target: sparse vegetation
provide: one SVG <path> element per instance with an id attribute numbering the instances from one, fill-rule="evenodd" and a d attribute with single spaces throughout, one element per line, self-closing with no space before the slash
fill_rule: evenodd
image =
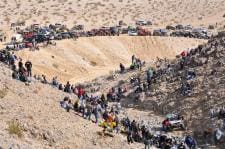
<path id="1" fill-rule="evenodd" d="M 92 66 L 96 66 L 97 64 L 97 62 L 92 61 L 90 63 Z"/>
<path id="2" fill-rule="evenodd" d="M 52 66 L 57 69 L 59 68 L 59 65 L 54 63 L 53 62 Z"/>
<path id="3" fill-rule="evenodd" d="M 5 87 L 4 89 L 0 90 L 0 98 L 3 98 L 7 95 L 8 91 Z"/>
<path id="4" fill-rule="evenodd" d="M 13 136 L 13 134 L 18 136 L 20 139 L 23 135 L 23 131 L 20 125 L 17 121 L 13 120 L 8 123 L 8 128 L 9 134 L 12 134 Z"/>

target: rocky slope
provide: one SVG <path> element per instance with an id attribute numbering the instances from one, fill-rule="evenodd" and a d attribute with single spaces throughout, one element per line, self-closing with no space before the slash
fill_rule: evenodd
<path id="1" fill-rule="evenodd" d="M 158 115 L 164 116 L 169 113 L 179 113 L 185 116 L 187 128 L 186 132 L 191 133 L 197 138 L 199 145 L 213 144 L 212 141 L 213 135 L 211 134 L 206 140 L 204 137 L 204 131 L 213 130 L 217 128 L 221 128 L 222 121 L 216 118 L 212 119 L 210 117 L 210 109 L 219 109 L 225 106 L 225 99 L 224 101 L 225 94 L 224 90 L 225 72 L 224 66 L 225 62 L 224 53 L 225 55 L 225 35 L 215 37 L 209 40 L 207 44 L 200 45 L 198 48 L 192 50 L 192 55 L 186 58 L 184 69 L 180 69 L 180 64 L 181 58 L 177 58 L 177 59 L 158 62 L 154 64 L 148 65 L 152 67 L 161 66 L 157 68 L 162 70 L 162 75 L 158 75 L 148 91 L 140 93 L 134 93 L 136 87 L 130 84 L 130 77 L 140 77 L 142 83 L 146 82 L 146 71 L 137 71 L 131 72 L 121 75 L 116 75 L 114 80 L 103 80 L 103 78 L 96 79 L 95 85 L 99 85 L 100 89 L 107 91 L 110 87 L 103 84 L 111 84 L 111 87 L 125 86 L 128 88 L 128 92 L 126 96 L 122 101 L 123 106 L 129 109 L 134 109 L 138 111 L 152 112 L 155 115 L 160 114 Z M 182 94 L 182 83 L 190 84 L 191 88 L 191 92 L 185 95 Z M 195 79 L 188 80 L 186 79 L 187 75 L 187 71 L 194 71 L 196 75 Z M 219 143 L 216 147 L 221 148 L 225 145 Z M 168 63 L 170 67 L 168 70 Z M 144 70 L 148 68 L 147 66 Z"/>
<path id="2" fill-rule="evenodd" d="M 92 149 L 109 148 L 113 149 L 122 148 L 137 148 L 138 144 L 128 145 L 126 141 L 126 137 L 117 134 L 115 138 L 98 136 L 98 132 L 103 130 L 95 124 L 84 119 L 72 112 L 68 113 L 60 107 L 59 101 L 64 98 L 65 94 L 49 86 L 34 82 L 28 86 L 23 83 L 11 79 L 11 74 L 10 70 L 0 63 L 1 72 L 0 73 L 0 117 L 1 121 L 0 126 L 0 147 L 6 148 L 13 147 L 13 149 L 22 148 L 32 148 L 36 149 L 51 148 L 75 148 Z M 9 134 L 9 126 L 12 121 L 19 123 L 20 128 L 22 131 L 22 136 L 13 135 Z M 75 100 L 77 98 L 72 96 L 70 97 Z"/>

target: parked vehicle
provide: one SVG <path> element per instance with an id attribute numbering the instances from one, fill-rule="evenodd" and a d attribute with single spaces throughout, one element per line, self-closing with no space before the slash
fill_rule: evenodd
<path id="1" fill-rule="evenodd" d="M 168 31 L 165 29 L 158 29 L 153 31 L 153 36 L 168 36 Z"/>
<path id="2" fill-rule="evenodd" d="M 193 28 L 193 26 L 191 25 L 188 25 L 184 26 L 184 29 L 187 30 L 192 30 Z"/>
<path id="3" fill-rule="evenodd" d="M 51 34 L 52 33 L 48 30 L 50 29 L 41 28 L 40 30 L 39 28 L 38 34 L 47 35 Z"/>
<path id="4" fill-rule="evenodd" d="M 26 41 L 24 41 L 24 44 L 25 48 L 29 48 L 33 47 L 33 46 L 32 42 Z"/>
<path id="5" fill-rule="evenodd" d="M 70 33 L 68 32 L 62 32 L 64 33 L 60 33 L 63 39 L 67 39 L 71 38 Z"/>
<path id="6" fill-rule="evenodd" d="M 34 37 L 34 38 L 37 43 L 40 43 L 48 40 L 48 39 L 45 35 L 39 34 Z"/>
<path id="7" fill-rule="evenodd" d="M 84 30 L 84 25 L 76 25 L 70 30 Z"/>
<path id="8" fill-rule="evenodd" d="M 168 30 L 176 30 L 176 27 L 175 27 L 171 25 L 167 25 L 166 28 Z"/>
<path id="9" fill-rule="evenodd" d="M 174 114 L 169 114 L 165 117 L 167 118 L 162 122 L 162 126 L 165 131 L 173 131 L 174 129 L 185 130 L 184 120 L 183 116 L 178 115 Z"/>
<path id="10" fill-rule="evenodd" d="M 23 40 L 23 35 L 21 34 L 14 34 L 11 39 L 13 42 L 22 42 Z"/>
<path id="11" fill-rule="evenodd" d="M 184 29 L 184 26 L 181 24 L 179 24 L 175 26 L 177 30 L 178 29 L 179 30 Z"/>
<path id="12" fill-rule="evenodd" d="M 136 25 L 141 26 L 152 25 L 152 22 L 151 21 L 139 20 L 137 22 L 136 20 Z"/>
<path id="13" fill-rule="evenodd" d="M 135 30 L 130 30 L 129 32 L 128 30 L 128 35 L 131 36 L 138 36 L 138 32 Z"/>

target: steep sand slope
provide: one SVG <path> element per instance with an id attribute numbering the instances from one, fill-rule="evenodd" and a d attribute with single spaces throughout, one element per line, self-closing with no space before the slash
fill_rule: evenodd
<path id="1" fill-rule="evenodd" d="M 118 69 L 119 63 L 123 63 L 128 67 L 131 61 L 131 56 L 134 54 L 147 62 L 154 60 L 157 56 L 161 58 L 173 58 L 182 51 L 196 46 L 205 41 L 201 40 L 180 38 L 162 37 L 132 37 L 123 36 L 119 37 L 102 37 L 84 38 L 80 38 L 76 41 L 70 40 L 65 40 L 57 42 L 57 46 L 52 46 L 47 48 L 43 48 L 39 51 L 32 52 L 28 50 L 24 50 L 17 52 L 18 56 L 22 57 L 24 61 L 28 59 L 32 61 L 34 65 L 34 72 L 37 74 L 45 74 L 49 77 L 57 76 L 64 82 L 69 80 L 73 82 L 80 81 L 85 81 L 93 79 L 96 77 L 107 74 L 112 70 Z"/>
<path id="2" fill-rule="evenodd" d="M 97 132 L 103 129 L 97 126 L 97 125 L 78 116 L 72 112 L 68 113 L 63 109 L 61 108 L 59 103 L 66 94 L 55 89 L 49 86 L 38 83 L 33 83 L 29 86 L 27 86 L 23 83 L 11 79 L 11 74 L 9 69 L 8 69 L 0 63 L 0 111 L 0 117 L 1 121 L 0 126 L 0 146 L 4 148 L 8 148 L 11 146 L 15 149 L 23 148 L 24 149 L 45 149 L 43 148 L 72 149 L 76 148 L 83 149 L 99 149 L 103 148 L 106 149 L 131 148 L 136 149 L 138 144 L 128 145 L 126 141 L 126 137 L 116 134 L 115 138 L 107 137 L 102 137 L 97 134 Z M 10 135 L 8 131 L 9 122 L 14 120 L 19 121 L 23 131 L 23 135 L 20 139 L 15 135 Z M 76 99 L 74 96 L 72 99 Z"/>

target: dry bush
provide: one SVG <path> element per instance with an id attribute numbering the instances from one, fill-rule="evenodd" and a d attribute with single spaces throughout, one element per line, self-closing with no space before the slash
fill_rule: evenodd
<path id="1" fill-rule="evenodd" d="M 34 90 L 33 92 L 34 94 L 38 94 L 39 91 L 38 90 Z"/>
<path id="2" fill-rule="evenodd" d="M 35 118 L 31 115 L 30 114 L 27 118 L 31 120 L 33 120 Z"/>
<path id="3" fill-rule="evenodd" d="M 4 98 L 8 93 L 8 91 L 5 87 L 3 90 L 0 90 L 0 98 Z"/>
<path id="4" fill-rule="evenodd" d="M 38 0 L 39 5 L 40 4 L 45 2 L 42 0 Z"/>
<path id="5" fill-rule="evenodd" d="M 96 66 L 97 64 L 97 62 L 91 61 L 90 60 L 90 64 L 93 66 Z"/>
<path id="6" fill-rule="evenodd" d="M 54 63 L 53 62 L 52 66 L 57 69 L 59 68 L 59 65 Z"/>
<path id="7" fill-rule="evenodd" d="M 48 20 L 48 18 L 49 17 L 45 16 L 44 15 L 43 20 Z"/>
<path id="8" fill-rule="evenodd" d="M 61 15 L 57 12 L 53 12 L 52 15 L 54 16 L 58 16 Z"/>
<path id="9" fill-rule="evenodd" d="M 18 136 L 20 139 L 23 135 L 23 131 L 20 125 L 17 121 L 14 120 L 8 123 L 8 128 L 9 134 L 14 134 Z"/>
<path id="10" fill-rule="evenodd" d="M 17 9 L 19 9 L 21 5 L 22 4 L 16 4 Z"/>
<path id="11" fill-rule="evenodd" d="M 64 22 L 65 21 L 67 21 L 67 16 L 63 15 Z"/>
<path id="12" fill-rule="evenodd" d="M 5 22 L 9 23 L 10 21 L 10 19 L 7 15 L 4 20 Z"/>
<path id="13" fill-rule="evenodd" d="M 69 13 L 74 14 L 77 12 L 73 10 L 70 10 Z"/>

